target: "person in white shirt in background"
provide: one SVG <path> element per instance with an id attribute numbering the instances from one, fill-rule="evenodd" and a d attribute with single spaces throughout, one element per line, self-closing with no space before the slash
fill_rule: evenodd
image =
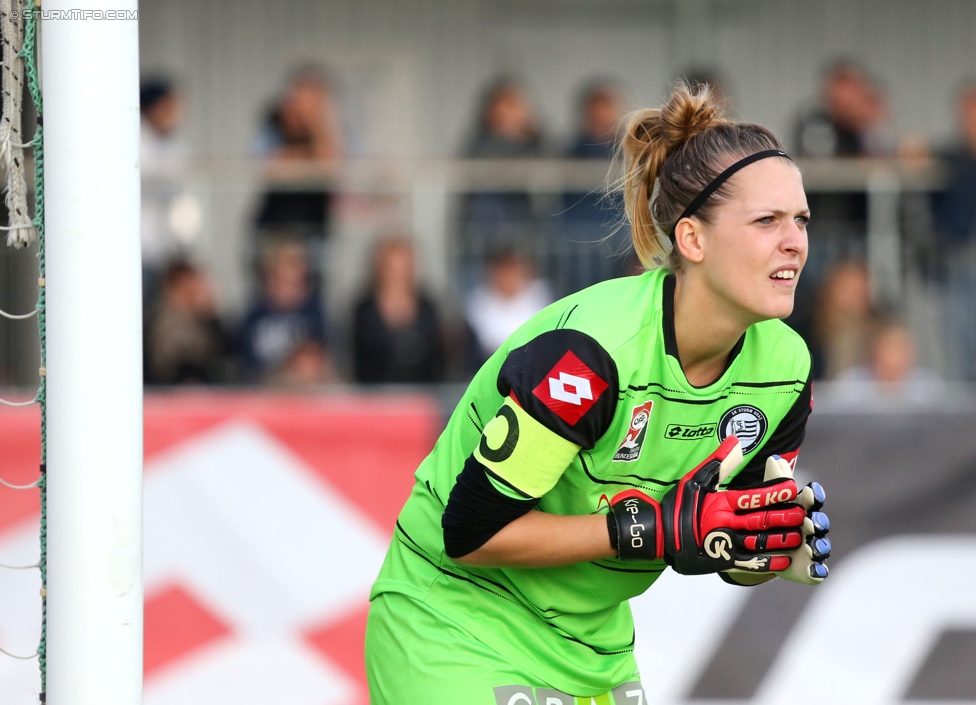
<path id="1" fill-rule="evenodd" d="M 526 257 L 514 249 L 502 248 L 488 255 L 486 281 L 470 293 L 465 304 L 465 317 L 470 339 L 465 363 L 467 371 L 473 372 L 497 349 L 506 338 L 535 313 L 555 300 L 548 284 L 537 276 L 533 267 Z"/>
<path id="2" fill-rule="evenodd" d="M 836 399 L 849 404 L 868 405 L 880 404 L 888 407 L 939 406 L 945 403 L 948 388 L 944 380 L 933 371 L 918 364 L 915 339 L 910 329 L 896 317 L 880 317 L 872 324 L 867 345 L 867 359 L 863 364 L 851 367 L 841 372 L 830 387 Z"/>
<path id="3" fill-rule="evenodd" d="M 145 79 L 140 86 L 140 160 L 142 183 L 141 239 L 142 247 L 144 305 L 149 309 L 160 292 L 163 276 L 170 262 L 186 255 L 187 246 L 199 234 L 201 215 L 198 203 L 187 191 L 189 164 L 189 150 L 181 133 L 185 110 L 185 97 L 170 80 L 161 78 Z"/>

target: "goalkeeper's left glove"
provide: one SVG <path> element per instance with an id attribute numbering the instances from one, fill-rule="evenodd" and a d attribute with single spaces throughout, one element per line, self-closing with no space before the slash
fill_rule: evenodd
<path id="1" fill-rule="evenodd" d="M 684 574 L 714 573 L 735 568 L 751 573 L 766 573 L 788 569 L 791 560 L 785 553 L 800 546 L 802 541 L 801 528 L 805 519 L 804 510 L 794 502 L 799 491 L 791 477 L 775 477 L 759 486 L 742 490 L 718 490 L 720 478 L 727 477 L 742 461 L 741 448 L 736 437 L 730 436 L 716 451 L 678 481 L 660 502 L 637 489 L 621 492 L 610 500 L 608 523 L 612 545 L 622 560 L 644 560 L 663 559 L 677 572 Z"/>

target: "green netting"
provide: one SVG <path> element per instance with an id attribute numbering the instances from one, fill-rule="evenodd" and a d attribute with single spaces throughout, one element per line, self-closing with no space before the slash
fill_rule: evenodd
<path id="1" fill-rule="evenodd" d="M 34 178 L 35 212 L 33 223 L 37 231 L 39 266 L 39 289 L 37 307 L 37 315 L 40 343 L 40 381 L 36 400 L 41 408 L 41 450 L 39 487 L 41 511 L 40 538 L 40 568 L 42 591 L 42 617 L 41 636 L 37 650 L 41 677 L 40 701 L 44 703 L 46 696 L 46 635 L 47 617 L 46 610 L 47 568 L 46 564 L 47 546 L 46 523 L 46 420 L 47 416 L 46 393 L 46 246 L 44 231 L 44 168 L 42 98 L 37 69 L 37 41 L 38 19 L 33 0 L 24 0 L 23 5 L 26 20 L 24 40 L 21 51 L 29 90 L 36 109 L 37 127 L 32 143 L 34 151 Z"/>

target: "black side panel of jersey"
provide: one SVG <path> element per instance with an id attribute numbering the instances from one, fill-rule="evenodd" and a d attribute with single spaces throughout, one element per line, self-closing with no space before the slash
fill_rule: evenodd
<path id="1" fill-rule="evenodd" d="M 514 395 L 516 401 L 529 415 L 560 436 L 586 449 L 592 449 L 611 424 L 617 401 L 618 379 L 616 364 L 607 351 L 593 338 L 581 332 L 569 329 L 558 329 L 543 333 L 521 347 L 511 351 L 502 366 L 497 381 L 498 390 L 504 396 Z"/>
<path id="2" fill-rule="evenodd" d="M 812 372 L 796 401 L 784 417 L 760 453 L 756 454 L 747 465 L 729 484 L 729 488 L 738 489 L 749 487 L 764 479 L 766 458 L 776 453 L 780 455 L 798 450 L 803 442 L 807 420 L 812 410 Z"/>

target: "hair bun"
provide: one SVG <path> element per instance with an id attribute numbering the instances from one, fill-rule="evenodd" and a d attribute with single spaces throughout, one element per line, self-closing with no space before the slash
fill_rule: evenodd
<path id="1" fill-rule="evenodd" d="M 671 149 L 678 147 L 710 127 L 727 122 L 722 116 L 722 110 L 713 100 L 711 88 L 706 85 L 698 85 L 694 90 L 684 83 L 679 83 L 674 89 L 668 103 L 662 108 L 660 117 L 663 137 Z"/>

